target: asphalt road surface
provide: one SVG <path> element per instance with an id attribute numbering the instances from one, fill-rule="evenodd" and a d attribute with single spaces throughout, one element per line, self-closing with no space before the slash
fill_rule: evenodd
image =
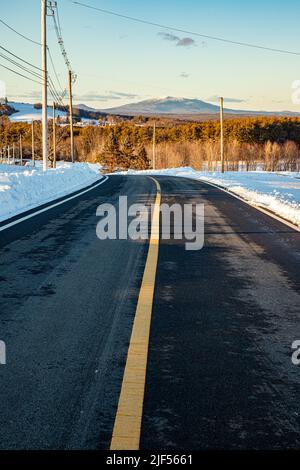
<path id="1" fill-rule="evenodd" d="M 200 251 L 185 251 L 185 240 L 161 240 L 156 278 L 141 433 L 140 449 L 267 449 L 300 447 L 300 367 L 291 362 L 293 340 L 300 340 L 300 233 L 273 219 L 220 190 L 201 182 L 181 178 L 156 177 L 160 184 L 163 203 L 205 203 L 205 245 Z M 100 186 L 72 200 L 12 227 L 0 233 L 0 339 L 6 342 L 8 364 L 0 366 L 0 448 L 5 449 L 109 449 L 133 322 L 148 249 L 148 241 L 114 240 L 99 240 L 96 235 L 96 207 L 102 203 L 111 203 L 117 208 L 119 195 L 128 195 L 128 203 L 152 204 L 155 200 L 156 186 L 148 176 L 115 176 Z"/>

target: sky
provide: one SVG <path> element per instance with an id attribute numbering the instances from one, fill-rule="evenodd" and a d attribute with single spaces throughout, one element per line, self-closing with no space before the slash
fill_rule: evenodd
<path id="1" fill-rule="evenodd" d="M 64 43 L 73 69 L 78 76 L 73 90 L 75 103 L 84 103 L 92 107 L 103 109 L 154 97 L 172 96 L 201 99 L 205 101 L 216 102 L 219 96 L 224 96 L 226 106 L 234 109 L 278 111 L 283 110 L 300 111 L 300 105 L 292 102 L 292 83 L 300 78 L 300 55 L 290 55 L 239 46 L 174 31 L 172 27 L 237 41 L 300 52 L 300 35 L 299 30 L 300 4 L 299 0 L 244 0 L 152 0 L 148 2 L 133 0 L 81 0 L 86 4 L 169 26 L 169 29 L 134 22 L 76 5 L 70 0 L 57 0 Z M 1 0 L 1 19 L 24 35 L 40 42 L 40 0 Z M 0 80 L 5 83 L 7 99 L 34 103 L 41 99 L 41 86 L 16 75 L 0 66 Z M 40 46 L 27 41 L 20 37 L 0 23 L 0 45 L 38 67 L 42 66 Z M 67 86 L 67 70 L 60 52 L 50 15 L 47 19 L 48 43 L 62 86 Z M 17 69 L 0 56 L 0 64 Z M 50 74 L 56 84 L 53 71 L 49 63 Z"/>

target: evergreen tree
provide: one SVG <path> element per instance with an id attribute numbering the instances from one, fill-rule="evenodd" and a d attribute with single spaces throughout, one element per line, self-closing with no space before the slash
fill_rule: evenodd
<path id="1" fill-rule="evenodd" d="M 144 170 L 150 168 L 150 161 L 147 155 L 146 149 L 145 149 L 144 145 L 140 145 L 137 150 L 131 162 L 131 168 L 137 169 L 140 170 Z"/>
<path id="2" fill-rule="evenodd" d="M 118 141 L 116 137 L 113 132 L 110 132 L 108 139 L 106 140 L 104 148 L 102 153 L 100 156 L 99 160 L 101 164 L 107 165 L 110 171 L 114 170 L 116 168 L 120 165 L 121 161 L 121 155 L 119 146 Z"/>
<path id="3" fill-rule="evenodd" d="M 120 163 L 122 168 L 127 169 L 131 167 L 131 162 L 134 157 L 134 153 L 135 149 L 131 136 L 127 133 L 126 133 L 121 142 L 120 150 L 121 154 L 121 161 Z"/>

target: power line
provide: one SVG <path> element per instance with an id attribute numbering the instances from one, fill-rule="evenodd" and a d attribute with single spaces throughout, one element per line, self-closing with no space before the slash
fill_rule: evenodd
<path id="1" fill-rule="evenodd" d="M 145 24 L 156 27 L 178 32 L 192 35 L 203 38 L 226 43 L 245 47 L 258 49 L 273 52 L 300 56 L 300 52 L 293 51 L 281 49 L 273 48 L 261 45 L 231 40 L 222 37 L 212 36 L 179 28 L 145 20 L 139 18 L 126 15 L 122 14 L 112 11 L 96 7 L 74 0 L 70 0 L 73 4 L 81 6 L 90 9 L 98 11 L 103 13 L 139 23 Z"/>
<path id="2" fill-rule="evenodd" d="M 35 78 L 42 80 L 42 76 L 37 72 L 25 66 L 24 64 L 37 70 L 43 72 L 42 68 L 38 67 L 2 46 L 0 46 L 1 49 L 16 59 L 15 60 L 5 54 L 0 52 L 0 57 L 1 57 L 28 74 L 33 76 L 34 78 L 29 77 L 15 70 L 0 63 L 0 66 L 9 71 L 32 82 L 42 85 L 42 81 L 35 80 Z M 47 81 L 50 93 L 54 99 L 65 112 L 69 111 L 63 101 L 63 97 L 66 93 L 61 84 L 55 66 L 50 49 L 47 45 L 47 50 L 56 79 L 62 93 L 60 94 L 57 90 L 49 73 L 47 75 Z M 71 67 L 63 43 L 59 18 L 58 13 L 57 4 L 56 7 L 58 19 L 56 26 L 58 39 L 61 47 L 66 64 L 71 71 Z M 42 44 L 24 35 L 0 19 L 0 22 L 9 29 L 22 38 L 34 44 L 41 46 Z M 18 60 L 24 63 L 22 64 L 16 61 Z M 54 21 L 55 19 L 54 15 L 53 13 Z"/>
<path id="3" fill-rule="evenodd" d="M 56 9 L 57 16 L 57 20 L 58 26 L 61 36 L 62 36 L 62 31 L 60 21 L 60 19 L 58 7 Z"/>
<path id="4" fill-rule="evenodd" d="M 52 96 L 55 102 L 57 102 L 67 113 L 67 108 L 63 101 L 61 97 L 58 93 L 55 87 L 51 78 L 48 81 L 49 89 Z"/>
<path id="5" fill-rule="evenodd" d="M 62 99 L 66 94 L 66 89 L 63 89 L 55 67 L 51 52 L 48 46 L 47 48 L 50 60 L 52 67 L 53 70 L 58 84 L 61 91 L 61 93 Z"/>
<path id="6" fill-rule="evenodd" d="M 37 45 L 41 46 L 41 43 L 31 39 L 16 30 L 10 26 L 2 20 L 0 18 L 0 22 L 4 25 L 9 29 L 14 32 L 21 37 L 26 40 Z"/>
<path id="7" fill-rule="evenodd" d="M 17 55 L 13 53 L 7 49 L 2 46 L 0 46 L 0 48 L 14 57 L 28 65 L 40 71 L 42 71 L 42 69 L 40 67 L 36 66 L 33 64 L 23 59 Z"/>
<path id="8" fill-rule="evenodd" d="M 23 71 L 27 73 L 32 75 L 35 78 L 42 80 L 42 78 L 40 74 L 29 69 L 23 65 L 17 62 L 4 54 L 0 52 L 0 57 L 1 57 L 8 61 L 15 66 L 20 68 Z M 54 84 L 50 75 L 48 73 L 48 83 L 51 88 L 51 94 L 54 98 L 61 106 L 65 108 L 62 98 L 59 93 L 56 89 Z M 30 80 L 30 77 L 28 77 L 11 68 L 1 65 L 5 68 L 13 73 L 14 73 L 22 77 Z M 33 82 L 41 84 L 41 83 L 31 79 Z"/>
<path id="9" fill-rule="evenodd" d="M 62 55 L 64 59 L 66 65 L 70 73 L 71 72 L 72 74 L 72 78 L 74 82 L 76 78 L 76 76 L 72 70 L 70 61 L 67 54 L 64 44 L 64 40 L 63 40 L 58 11 L 58 5 L 56 4 L 54 9 L 53 7 L 53 12 L 52 19 L 53 17 L 54 26 L 57 37 L 58 43 L 60 47 Z M 57 20 L 56 18 L 57 15 Z"/>
<path id="10" fill-rule="evenodd" d="M 20 73 L 8 67 L 3 65 L 4 64 L 0 64 L 0 66 L 20 76 L 26 79 L 36 83 L 40 85 L 42 85 L 42 83 L 35 80 Z"/>
<path id="11" fill-rule="evenodd" d="M 38 74 L 25 67 L 13 60 L 3 54 L 0 53 L 0 56 L 14 65 L 20 68 L 24 71 L 32 75 L 37 78 L 41 79 L 42 77 Z M 52 67 L 57 81 L 59 86 L 61 90 L 61 97 L 65 96 L 66 92 L 63 88 L 60 82 L 54 63 L 51 53 L 50 49 L 47 45 L 47 49 Z M 41 68 L 27 61 L 16 54 L 7 49 L 0 45 L 0 48 L 17 59 L 39 71 L 42 72 Z M 19 32 L 14 28 L 9 25 L 2 20 L 0 20 L 1 23 L 21 37 L 37 45 L 42 45 L 39 42 L 32 40 L 26 36 Z M 59 101 L 59 94 L 56 90 L 57 101 Z M 6 67 L 6 68 L 14 73 L 15 71 Z M 55 88 L 53 82 L 52 83 L 54 90 Z M 21 74 L 25 78 L 29 78 L 24 76 Z M 48 74 L 48 78 L 50 78 Z"/>
<path id="12" fill-rule="evenodd" d="M 12 59 L 4 54 L 0 52 L 0 57 L 4 58 L 6 60 L 12 64 L 18 67 L 24 71 L 28 73 L 37 78 L 41 79 L 41 75 L 36 72 L 33 71 L 24 66 L 25 65 L 20 64 L 16 61 Z"/>
<path id="13" fill-rule="evenodd" d="M 11 26 L 7 24 L 7 23 L 0 19 L 0 22 L 8 28 L 19 36 L 28 41 L 37 45 L 41 46 L 41 43 L 33 40 L 24 35 Z M 57 81 L 62 93 L 62 97 L 66 95 L 66 90 L 63 90 L 63 88 L 58 77 L 58 73 L 57 73 L 51 53 L 50 49 L 47 45 L 47 49 L 52 67 Z M 0 48 L 10 54 L 14 57 L 32 67 L 42 72 L 42 69 L 27 61 L 18 56 L 2 46 L 0 46 Z M 17 66 L 21 67 L 20 65 L 14 62 L 10 61 L 12 63 Z M 1 56 L 7 60 L 10 60 L 6 57 Z M 29 73 L 31 71 L 23 69 Z M 38 78 L 42 78 L 39 75 Z M 60 24 L 59 22 L 59 26 L 60 28 Z"/>
<path id="14" fill-rule="evenodd" d="M 26 72 L 39 79 L 42 79 L 42 76 L 36 72 L 35 72 L 31 70 L 14 60 L 4 54 L 0 52 L 0 57 L 1 57 L 8 61 L 12 64 L 18 67 L 22 70 Z M 56 89 L 52 80 L 50 74 L 48 74 L 48 81 L 52 83 L 52 86 L 55 91 L 57 98 L 57 100 L 62 100 L 62 98 L 59 93 Z M 1 45 L 0 47 L 1 49 Z"/>

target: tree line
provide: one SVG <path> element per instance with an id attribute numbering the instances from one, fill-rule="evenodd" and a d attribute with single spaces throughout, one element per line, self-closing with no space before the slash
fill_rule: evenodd
<path id="1" fill-rule="evenodd" d="M 300 118 L 294 117 L 244 117 L 246 118 L 225 119 L 224 128 L 226 146 L 225 153 L 228 168 L 236 169 L 239 161 L 244 161 L 247 169 L 253 169 L 258 162 L 264 163 L 264 169 L 275 170 L 283 165 L 285 169 L 299 169 L 300 127 Z M 137 118 L 131 121 L 104 127 L 99 126 L 75 127 L 75 136 L 76 158 L 80 161 L 99 162 L 111 170 L 115 168 L 125 168 L 145 169 L 150 167 L 152 158 L 153 120 L 149 119 L 141 121 Z M 198 169 L 205 166 L 212 169 L 219 158 L 220 125 L 218 121 L 213 121 L 182 123 L 175 122 L 170 126 L 170 120 L 158 119 L 156 129 L 156 159 L 158 167 L 179 166 L 192 166 Z M 22 135 L 24 157 L 30 157 L 31 151 L 31 124 L 10 122 L 5 116 L 0 118 L 0 146 L 4 147 L 20 140 L 18 136 Z M 70 135 L 68 126 L 57 126 L 57 159 L 69 160 L 70 156 Z M 34 124 L 36 158 L 41 158 L 41 125 L 38 121 Z M 51 159 L 52 143 L 51 138 L 52 124 L 49 120 L 49 146 Z"/>

